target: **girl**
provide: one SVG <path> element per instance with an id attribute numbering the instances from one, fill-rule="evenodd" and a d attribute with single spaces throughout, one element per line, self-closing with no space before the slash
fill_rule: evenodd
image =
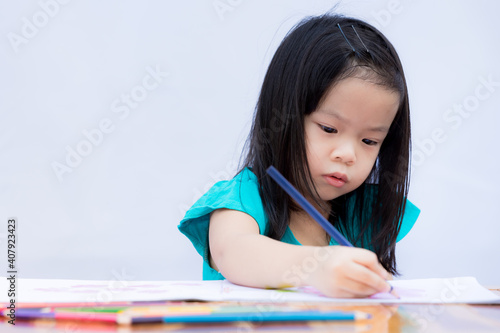
<path id="1" fill-rule="evenodd" d="M 377 29 L 360 20 L 334 15 L 306 18 L 288 33 L 273 57 L 263 83 L 248 143 L 248 151 L 243 169 L 231 180 L 219 182 L 194 204 L 178 227 L 192 242 L 204 260 L 203 279 L 227 279 L 234 283 L 254 287 L 282 287 L 312 285 L 328 297 L 363 297 L 379 292 L 387 292 L 390 287 L 386 281 L 396 274 L 395 243 L 406 235 L 418 217 L 419 209 L 406 200 L 409 182 L 410 119 L 407 87 L 401 63 L 393 46 Z M 346 248 L 335 243 L 320 226 L 293 201 L 265 172 L 273 164 L 356 248 Z"/>

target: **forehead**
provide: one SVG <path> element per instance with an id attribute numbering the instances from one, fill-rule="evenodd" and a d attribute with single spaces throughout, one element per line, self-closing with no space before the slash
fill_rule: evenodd
<path id="1" fill-rule="evenodd" d="M 400 97 L 399 93 L 378 84 L 356 77 L 351 77 L 340 80 L 327 91 L 321 100 L 315 112 L 328 117 L 332 117 L 350 123 L 371 123 L 371 125 L 384 126 L 390 126 L 396 114 L 400 104 Z"/>

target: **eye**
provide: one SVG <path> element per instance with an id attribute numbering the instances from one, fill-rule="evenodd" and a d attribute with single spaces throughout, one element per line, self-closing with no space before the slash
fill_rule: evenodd
<path id="1" fill-rule="evenodd" d="M 329 133 L 338 133 L 338 131 L 336 129 L 329 127 L 321 125 L 320 126 L 321 128 L 324 132 Z"/>
<path id="2" fill-rule="evenodd" d="M 362 142 L 368 145 L 373 146 L 377 145 L 378 143 L 378 142 L 368 139 L 363 139 Z"/>

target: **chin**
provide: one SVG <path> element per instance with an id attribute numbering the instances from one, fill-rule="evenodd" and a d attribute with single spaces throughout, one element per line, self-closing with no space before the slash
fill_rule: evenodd
<path id="1" fill-rule="evenodd" d="M 334 188 L 330 186 L 326 187 L 318 190 L 319 197 L 322 201 L 327 202 L 328 202 L 337 198 L 351 191 L 351 189 L 343 188 Z"/>
<path id="2" fill-rule="evenodd" d="M 335 193 L 337 194 L 321 195 L 320 196 L 321 200 L 328 202 L 337 198 L 344 194 L 345 193 L 338 194 L 340 193 Z"/>

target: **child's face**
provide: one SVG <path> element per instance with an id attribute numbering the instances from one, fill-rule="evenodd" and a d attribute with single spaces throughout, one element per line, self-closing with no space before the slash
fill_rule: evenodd
<path id="1" fill-rule="evenodd" d="M 314 112 L 305 117 L 305 129 L 307 153 L 307 158 L 314 184 L 322 200 L 328 201 L 354 190 L 365 181 L 373 167 L 379 152 L 382 143 L 386 136 L 398 109 L 399 103 L 399 94 L 359 78 L 352 77 L 340 81 L 327 91 L 322 101 Z"/>

